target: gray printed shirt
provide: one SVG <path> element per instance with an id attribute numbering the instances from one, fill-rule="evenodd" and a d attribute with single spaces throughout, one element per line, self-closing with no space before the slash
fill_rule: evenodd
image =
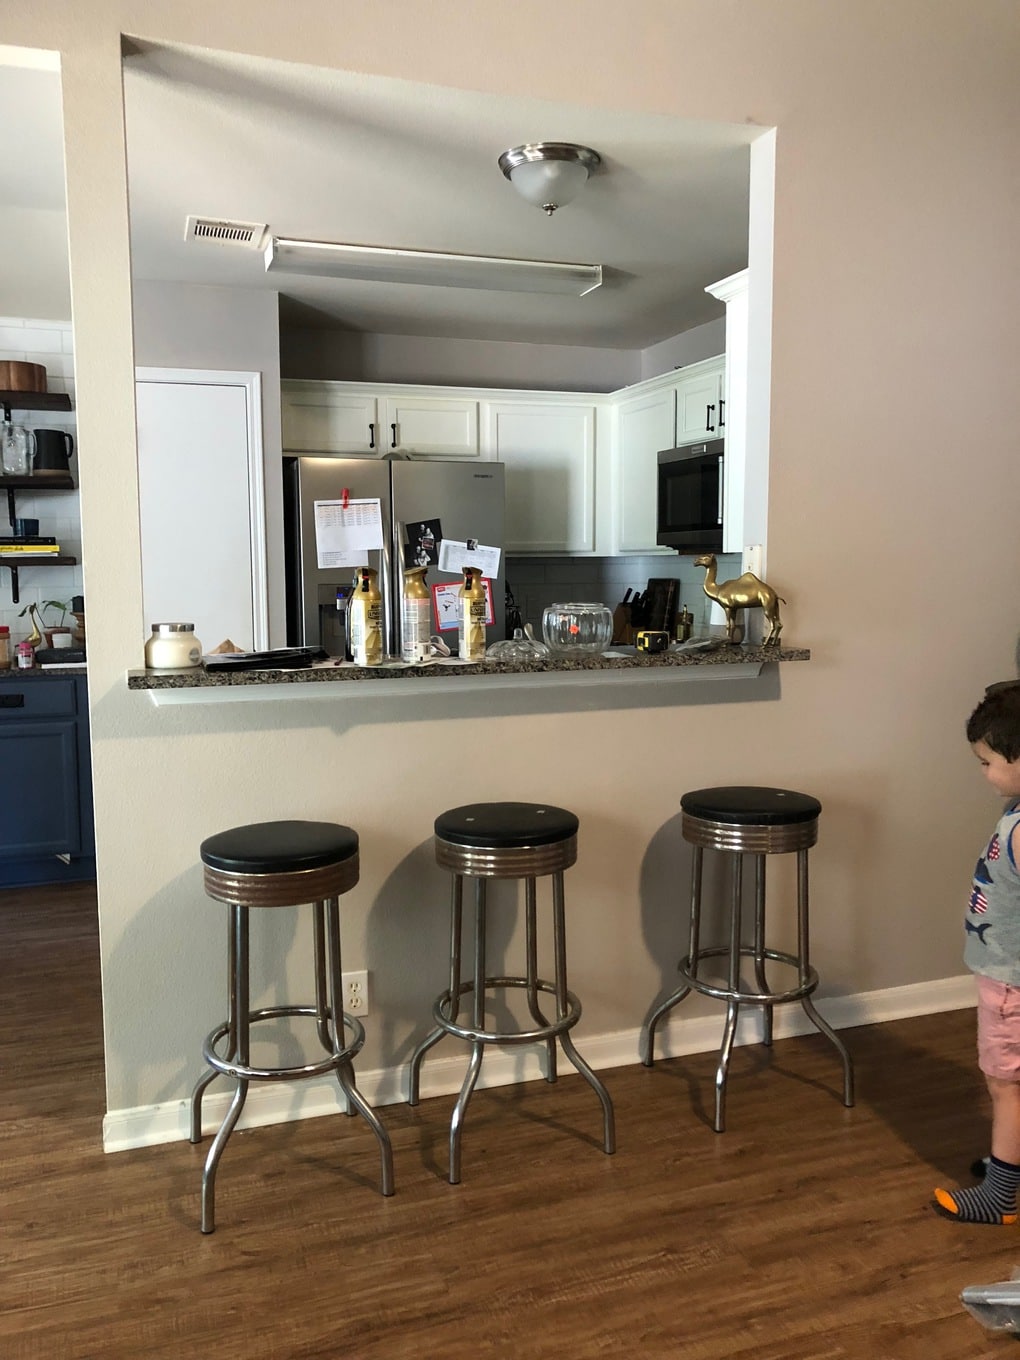
<path id="1" fill-rule="evenodd" d="M 976 866 L 965 919 L 964 962 L 971 971 L 1020 988 L 1020 869 L 1011 851 L 1011 834 L 1020 822 L 1020 801 L 1013 801 L 1005 810 Z"/>

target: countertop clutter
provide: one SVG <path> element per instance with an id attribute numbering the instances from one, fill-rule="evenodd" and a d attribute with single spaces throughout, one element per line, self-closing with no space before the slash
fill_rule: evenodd
<path id="1" fill-rule="evenodd" d="M 758 667 L 767 663 L 810 660 L 810 650 L 790 647 L 734 646 L 721 643 L 710 648 L 701 647 L 650 654 L 615 647 L 602 654 L 583 658 L 567 658 L 544 655 L 525 660 L 464 663 L 455 658 L 434 660 L 418 666 L 397 661 L 372 668 L 330 661 L 298 669 L 220 670 L 203 666 L 178 672 L 128 671 L 128 689 L 147 691 L 283 685 L 297 686 L 351 684 L 368 688 L 382 681 L 412 682 L 426 679 L 438 681 L 469 677 L 481 683 L 517 675 L 525 685 L 531 676 L 610 678 L 655 674 L 665 679 L 668 672 L 684 673 L 707 668 Z"/>

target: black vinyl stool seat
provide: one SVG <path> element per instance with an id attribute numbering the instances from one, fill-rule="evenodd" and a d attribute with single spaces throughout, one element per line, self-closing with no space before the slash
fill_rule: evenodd
<path id="1" fill-rule="evenodd" d="M 811 997 L 820 982 L 809 953 L 808 850 L 816 843 L 821 803 L 811 796 L 791 790 L 751 786 L 726 786 L 689 791 L 681 797 L 682 837 L 693 845 L 689 948 L 678 967 L 681 985 L 654 1010 L 645 1027 L 642 1060 L 649 1067 L 654 1061 L 654 1032 L 661 1018 L 692 991 L 727 1001 L 727 1011 L 715 1082 L 715 1131 L 724 1131 L 727 1074 L 741 1004 L 761 1006 L 764 1045 L 772 1045 L 774 1005 L 798 1000 L 812 1024 L 833 1043 L 843 1063 L 843 1102 L 848 1107 L 854 1104 L 852 1060 L 841 1039 L 816 1010 Z M 766 948 L 765 940 L 767 854 L 797 853 L 797 953 Z M 728 944 L 703 949 L 700 941 L 703 852 L 707 848 L 732 854 L 732 887 Z M 742 943 L 743 854 L 755 857 L 755 894 L 753 943 Z M 796 983 L 782 990 L 770 985 L 766 972 L 769 961 L 796 970 Z M 708 981 L 700 972 L 703 960 L 724 957 L 728 960 L 727 981 L 721 984 Z M 754 987 L 748 987 L 741 981 L 741 960 L 745 957 L 753 962 Z"/>
<path id="2" fill-rule="evenodd" d="M 202 1054 L 209 1069 L 197 1082 L 191 1100 L 190 1142 L 199 1143 L 202 1135 L 201 1109 L 204 1092 L 219 1073 L 234 1078 L 236 1084 L 232 1101 L 211 1146 L 203 1169 L 201 1227 L 206 1234 L 215 1230 L 215 1179 L 220 1157 L 244 1107 L 250 1082 L 295 1080 L 334 1074 L 346 1099 L 346 1114 L 362 1114 L 378 1140 L 382 1162 L 382 1194 L 393 1194 L 392 1152 L 388 1134 L 357 1088 L 352 1064 L 366 1037 L 360 1021 L 344 1012 L 338 898 L 357 884 L 359 877 L 359 840 L 357 832 L 343 825 L 304 821 L 279 821 L 236 827 L 207 838 L 200 846 L 206 894 L 230 906 L 228 926 L 228 1019 L 207 1035 Z M 249 970 L 249 909 L 299 906 L 313 904 L 315 1006 L 287 1005 L 251 1010 Z M 255 1067 L 250 1062 L 250 1027 L 259 1021 L 299 1016 L 314 1017 L 318 1039 L 327 1057 L 291 1067 Z"/>
<path id="3" fill-rule="evenodd" d="M 418 1105 L 421 1063 L 427 1051 L 449 1034 L 471 1045 L 469 1066 L 453 1112 L 449 1136 L 450 1184 L 460 1183 L 462 1129 L 467 1106 L 479 1076 L 485 1045 L 545 1044 L 547 1082 L 557 1081 L 555 1041 L 560 1043 L 569 1061 L 595 1091 L 603 1108 L 603 1143 L 606 1154 L 615 1152 L 614 1111 L 606 1088 L 576 1050 L 569 1032 L 581 1017 L 581 1003 L 567 987 L 563 871 L 576 862 L 579 820 L 572 812 L 546 804 L 502 802 L 469 804 L 443 813 L 436 817 L 434 842 L 437 864 L 453 873 L 450 946 L 450 984 L 433 1005 L 434 1028 L 418 1046 L 411 1058 L 409 1104 Z M 486 969 L 486 885 L 489 878 L 525 880 L 525 976 L 492 976 Z M 513 1030 L 486 1027 L 485 994 L 501 989 L 523 989 L 533 1027 Z M 538 972 L 536 879 L 542 875 L 552 878 L 554 981 L 543 981 Z M 462 902 L 464 878 L 475 880 L 474 968 L 472 981 L 461 981 Z M 539 1005 L 540 992 L 555 998 L 555 1018 L 548 1019 Z M 471 1019 L 460 1023 L 462 1000 L 471 997 Z"/>

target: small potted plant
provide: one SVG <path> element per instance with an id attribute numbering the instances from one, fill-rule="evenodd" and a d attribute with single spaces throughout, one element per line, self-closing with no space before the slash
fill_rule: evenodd
<path id="1" fill-rule="evenodd" d="M 19 616 L 31 615 L 33 622 L 40 627 L 49 648 L 70 646 L 72 641 L 72 629 L 64 623 L 71 606 L 71 601 L 48 600 L 42 602 L 38 608 L 32 604 L 27 605 L 20 611 Z M 46 619 L 47 611 L 57 612 L 59 617 L 57 622 L 47 626 Z M 67 639 L 55 642 L 55 638 Z"/>

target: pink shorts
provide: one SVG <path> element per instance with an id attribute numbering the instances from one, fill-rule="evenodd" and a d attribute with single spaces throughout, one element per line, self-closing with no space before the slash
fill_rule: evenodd
<path id="1" fill-rule="evenodd" d="M 978 991 L 977 1016 L 977 1043 L 980 1070 L 988 1077 L 1004 1081 L 1020 1083 L 1020 988 L 979 975 L 976 979 Z"/>

